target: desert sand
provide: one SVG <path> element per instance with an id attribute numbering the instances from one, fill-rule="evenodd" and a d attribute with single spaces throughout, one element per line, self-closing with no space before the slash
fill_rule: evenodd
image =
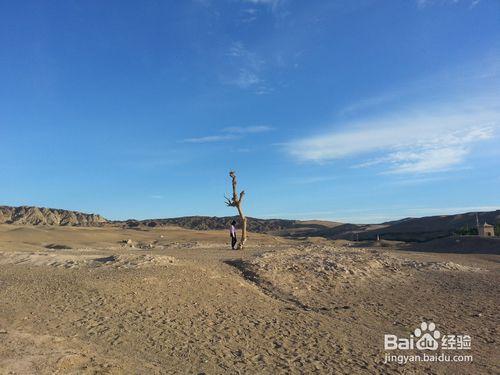
<path id="1" fill-rule="evenodd" d="M 308 373 L 327 374 L 491 374 L 500 373 L 498 350 L 500 256 L 493 254 L 452 254 L 442 249 L 413 251 L 388 242 L 381 246 L 342 240 L 332 241 L 316 238 L 294 240 L 251 233 L 245 251 L 230 251 L 226 231 L 196 231 L 173 227 L 126 229 L 109 226 L 98 228 L 11 225 L 3 224 L 0 228 L 0 374 L 168 374 L 172 373 L 207 374 L 239 373 L 244 374 Z M 407 336 L 423 321 L 433 321 L 442 333 L 466 334 L 471 336 L 472 363 L 384 363 L 383 337 L 385 333 Z"/>

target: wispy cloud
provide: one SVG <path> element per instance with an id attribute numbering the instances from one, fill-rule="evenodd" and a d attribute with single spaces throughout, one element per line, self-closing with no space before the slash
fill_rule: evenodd
<path id="1" fill-rule="evenodd" d="M 235 135 L 211 135 L 207 136 L 197 137 L 191 138 L 187 138 L 181 141 L 183 143 L 206 143 L 219 142 L 224 141 L 233 140 L 237 138 Z"/>
<path id="2" fill-rule="evenodd" d="M 416 0 L 417 6 L 420 8 L 424 8 L 428 6 L 437 5 L 453 5 L 457 4 L 462 3 L 469 5 L 471 8 L 474 7 L 479 4 L 481 0 Z"/>
<path id="3" fill-rule="evenodd" d="M 164 199 L 164 196 L 163 195 L 155 194 L 156 195 L 151 195 L 150 198 L 155 199 Z"/>
<path id="4" fill-rule="evenodd" d="M 395 150 L 384 157 L 366 162 L 363 166 L 369 166 L 382 163 L 389 163 L 391 166 L 387 173 L 414 173 L 441 172 L 454 168 L 461 163 L 470 152 L 470 144 L 489 139 L 493 137 L 493 126 L 485 126 L 483 127 L 473 127 L 460 130 L 454 132 L 444 129 L 442 131 L 438 130 L 432 138 L 421 137 L 414 145 L 407 144 L 395 145 Z"/>
<path id="5" fill-rule="evenodd" d="M 230 47 L 226 55 L 230 58 L 231 67 L 229 70 L 229 78 L 225 78 L 225 83 L 247 90 L 253 90 L 255 93 L 260 94 L 268 93 L 271 89 L 266 81 L 262 76 L 265 65 L 265 60 L 259 56 L 256 52 L 251 51 L 240 41 L 235 41 Z"/>
<path id="6" fill-rule="evenodd" d="M 243 0 L 244 2 L 256 4 L 263 4 L 272 5 L 280 2 L 280 0 Z"/>
<path id="7" fill-rule="evenodd" d="M 428 184 L 437 183 L 437 182 L 441 183 L 444 181 L 450 180 L 450 176 L 438 175 L 427 175 L 423 176 L 401 176 L 401 178 L 395 180 L 387 181 L 385 185 L 394 186 L 412 186 Z"/>
<path id="8" fill-rule="evenodd" d="M 343 108 L 339 111 L 339 115 L 343 116 L 360 112 L 371 109 L 375 107 L 380 106 L 392 101 L 396 98 L 401 95 L 401 92 L 393 92 L 384 94 L 359 100 Z"/>
<path id="9" fill-rule="evenodd" d="M 432 145 L 429 150 L 426 145 L 419 149 L 415 149 L 410 151 L 398 151 L 390 155 L 390 161 L 393 166 L 389 171 L 391 173 L 418 173 L 439 172 L 446 171 L 455 166 L 460 164 L 465 158 L 469 151 L 466 147 L 467 143 L 462 144 L 457 147 L 444 147 L 434 148 Z"/>
<path id="10" fill-rule="evenodd" d="M 247 89 L 257 85 L 262 82 L 262 80 L 256 73 L 245 68 L 241 68 L 236 78 L 229 82 L 243 89 Z"/>
<path id="11" fill-rule="evenodd" d="M 246 8 L 248 9 L 243 9 L 241 12 L 241 21 L 244 23 L 250 23 L 257 20 L 259 12 L 259 10 L 255 8 Z"/>
<path id="12" fill-rule="evenodd" d="M 239 20 L 243 24 L 249 24 L 262 17 L 271 16 L 275 19 L 276 25 L 280 25 L 283 21 L 291 15 L 288 5 L 289 1 L 287 0 L 240 0 L 240 4 L 244 7 L 241 11 L 241 16 Z"/>
<path id="13" fill-rule="evenodd" d="M 363 157 L 367 158 L 360 166 L 383 165 L 386 173 L 423 173 L 445 171 L 462 163 L 471 152 L 473 144 L 493 138 L 500 123 L 500 110 L 495 106 L 491 107 L 474 104 L 467 106 L 456 105 L 447 110 L 428 108 L 423 108 L 409 112 L 369 119 L 344 126 L 342 130 L 336 130 L 315 136 L 290 142 L 285 146 L 288 152 L 300 161 L 321 162 L 353 157 Z"/>
<path id="14" fill-rule="evenodd" d="M 239 42 L 234 42 L 230 47 L 227 53 L 228 56 L 233 57 L 242 57 L 248 55 L 249 53 L 245 47 L 244 47 L 243 43 L 238 41 Z"/>
<path id="15" fill-rule="evenodd" d="M 274 8 L 284 3 L 284 0 L 243 0 L 243 2 L 250 3 L 258 5 L 264 5 L 274 7 Z"/>
<path id="16" fill-rule="evenodd" d="M 338 177 L 334 176 L 309 176 L 311 177 L 306 177 L 298 178 L 291 180 L 291 183 L 300 185 L 305 184 L 311 184 L 323 182 L 326 182 L 338 179 Z"/>
<path id="17" fill-rule="evenodd" d="M 222 134 L 208 135 L 199 137 L 187 138 L 180 141 L 182 143 L 210 143 L 228 141 L 232 140 L 239 139 L 246 135 L 259 133 L 266 132 L 273 130 L 273 128 L 269 126 L 260 125 L 258 126 L 238 126 L 228 127 L 221 130 Z"/>
<path id="18" fill-rule="evenodd" d="M 272 127 L 263 125 L 259 125 L 261 126 L 257 126 L 237 127 L 238 126 L 224 128 L 223 131 L 231 133 L 240 134 L 246 134 L 259 133 L 272 131 L 273 129 Z"/>

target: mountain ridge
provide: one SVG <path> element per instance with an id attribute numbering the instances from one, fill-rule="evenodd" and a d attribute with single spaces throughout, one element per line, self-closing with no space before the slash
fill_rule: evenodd
<path id="1" fill-rule="evenodd" d="M 280 236 L 296 238 L 307 237 L 323 237 L 329 239 L 368 240 L 382 239 L 412 242 L 418 242 L 441 238 L 476 228 L 476 214 L 480 223 L 488 222 L 490 224 L 500 226 L 500 210 L 482 212 L 472 212 L 449 215 L 439 215 L 416 218 L 407 218 L 376 224 L 356 224 L 314 220 L 263 219 L 248 217 L 248 232 L 264 233 Z M 59 209 L 29 206 L 12 207 L 8 206 L 0 206 L 0 223 L 27 225 L 95 226 L 113 225 L 125 228 L 149 228 L 167 226 L 175 226 L 195 230 L 225 230 L 233 219 L 238 221 L 238 216 L 190 216 L 171 218 L 137 220 L 133 219 L 125 220 L 108 220 L 99 215 Z"/>
<path id="2" fill-rule="evenodd" d="M 100 215 L 96 214 L 67 210 L 51 208 L 30 206 L 20 206 L 16 207 L 10 206 L 0 206 L 0 223 L 24 225 L 47 225 L 70 226 L 99 226 L 107 223 L 107 220 Z"/>

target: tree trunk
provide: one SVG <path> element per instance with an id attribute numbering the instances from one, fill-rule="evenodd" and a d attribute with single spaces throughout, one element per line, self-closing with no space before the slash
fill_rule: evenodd
<path id="1" fill-rule="evenodd" d="M 237 181 L 236 176 L 234 171 L 230 171 L 229 175 L 232 179 L 232 186 L 233 194 L 232 199 L 226 198 L 226 205 L 237 208 L 241 220 L 242 226 L 242 232 L 241 236 L 240 241 L 237 247 L 240 250 L 242 250 L 247 239 L 247 220 L 243 212 L 241 204 L 245 193 L 244 191 L 241 191 L 239 197 L 237 193 Z"/>
<path id="2" fill-rule="evenodd" d="M 242 232 L 240 241 L 238 245 L 238 249 L 243 249 L 245 243 L 247 239 L 247 219 L 244 215 L 241 210 L 238 210 L 242 223 L 242 227 L 241 232 Z"/>

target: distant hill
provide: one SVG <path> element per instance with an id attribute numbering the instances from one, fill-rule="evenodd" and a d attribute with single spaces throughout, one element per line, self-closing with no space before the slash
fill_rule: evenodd
<path id="1" fill-rule="evenodd" d="M 412 242 L 421 242 L 450 236 L 476 227 L 476 212 L 470 212 L 461 214 L 433 216 L 418 218 L 409 218 L 377 224 L 346 224 L 330 221 L 310 220 L 306 221 L 279 219 L 261 219 L 248 217 L 248 231 L 295 238 L 312 237 L 323 237 L 328 239 L 373 240 L 379 236 L 383 239 L 390 240 Z M 234 219 L 238 222 L 238 216 L 217 217 L 199 216 L 142 220 L 108 221 L 99 215 L 57 209 L 22 206 L 18 207 L 0 206 L 0 223 L 38 225 L 96 226 L 109 225 L 120 226 L 126 228 L 145 228 L 150 227 L 173 226 L 196 230 L 223 230 L 228 228 L 230 222 Z M 487 222 L 494 225 L 500 224 L 500 210 L 477 213 L 480 224 Z"/>
<path id="2" fill-rule="evenodd" d="M 116 221 L 112 223 L 131 228 L 145 226 L 147 227 L 170 226 L 172 225 L 195 230 L 220 230 L 227 229 L 232 220 L 239 221 L 239 217 L 235 216 L 221 217 L 195 216 L 159 219 L 137 220 Z M 291 233 L 302 233 L 311 234 L 324 229 L 333 227 L 339 223 L 324 221 L 304 221 L 280 219 L 261 219 L 249 217 L 247 219 L 248 230 L 251 232 L 266 233 L 280 235 L 285 235 Z"/>
<path id="3" fill-rule="evenodd" d="M 40 225 L 82 226 L 97 226 L 102 225 L 108 221 L 101 216 L 96 214 L 90 214 L 59 209 L 34 207 L 28 206 L 13 207 L 7 206 L 0 206 L 0 223 L 15 224 Z"/>
<path id="4" fill-rule="evenodd" d="M 327 238 L 334 239 L 348 239 L 371 240 L 376 239 L 377 235 L 384 239 L 402 241 L 425 241 L 449 236 L 462 230 L 471 229 L 476 227 L 476 212 L 470 212 L 461 214 L 449 215 L 431 216 L 419 218 L 407 218 L 400 220 L 388 222 L 377 225 L 367 225 L 345 224 L 331 229 L 327 229 L 317 232 L 316 235 Z M 478 212 L 477 214 L 480 224 L 487 222 L 493 225 L 500 224 L 500 210 L 486 212 Z"/>

